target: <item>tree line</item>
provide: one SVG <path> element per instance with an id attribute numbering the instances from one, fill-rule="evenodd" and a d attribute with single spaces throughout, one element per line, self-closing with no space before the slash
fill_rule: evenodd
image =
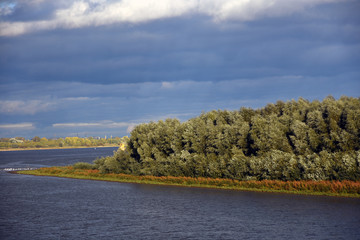
<path id="1" fill-rule="evenodd" d="M 32 148 L 50 148 L 73 147 L 91 147 L 98 146 L 119 145 L 122 143 L 127 141 L 127 137 L 120 138 L 120 137 L 111 138 L 83 137 L 85 138 L 79 137 L 68 137 L 64 138 L 48 139 L 44 137 L 40 138 L 39 136 L 36 136 L 31 139 L 26 139 L 22 137 L 8 138 L 0 138 L 0 149 L 17 148 L 21 149 Z"/>
<path id="2" fill-rule="evenodd" d="M 260 109 L 242 108 L 237 111 L 220 110 L 208 112 L 182 123 L 176 119 L 168 119 L 161 121 L 138 125 L 131 133 L 126 150 L 118 150 L 113 156 L 101 158 L 95 161 L 94 166 L 102 172 L 109 172 L 139 175 L 226 178 L 241 180 L 262 180 L 266 179 L 281 180 L 360 180 L 360 98 L 348 97 L 344 96 L 337 100 L 330 96 L 321 101 L 309 101 L 302 98 L 286 102 L 279 101 L 274 104 L 269 104 Z"/>

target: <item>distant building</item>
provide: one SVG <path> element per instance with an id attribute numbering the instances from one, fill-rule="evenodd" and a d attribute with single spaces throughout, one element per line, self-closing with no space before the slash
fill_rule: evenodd
<path id="1" fill-rule="evenodd" d="M 8 140 L 12 143 L 22 143 L 25 141 L 21 140 L 15 138 L 11 138 Z"/>

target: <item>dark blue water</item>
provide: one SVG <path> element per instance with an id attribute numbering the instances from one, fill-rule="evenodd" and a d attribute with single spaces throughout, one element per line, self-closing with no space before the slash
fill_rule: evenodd
<path id="1" fill-rule="evenodd" d="M 0 175 L 0 239 L 360 239 L 360 199 L 261 193 L 222 190 L 118 183 L 9 174 L 2 171 Z M 33 167 L 55 165 L 65 165 L 80 161 L 90 162 L 101 155 L 111 155 L 114 149 L 74 149 L 70 150 L 51 150 L 16 152 L 0 152 L 0 168 L 15 167 Z"/>

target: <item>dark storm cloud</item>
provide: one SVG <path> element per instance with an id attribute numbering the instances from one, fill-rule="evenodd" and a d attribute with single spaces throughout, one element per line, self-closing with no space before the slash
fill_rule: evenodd
<path id="1" fill-rule="evenodd" d="M 346 42 L 359 35 L 359 30 L 349 24 L 346 29 L 341 29 L 341 23 L 334 21 L 329 24 L 327 19 L 315 23 L 300 16 L 288 18 L 267 19 L 235 27 L 225 23 L 221 25 L 213 24 L 210 18 L 193 16 L 186 18 L 167 19 L 134 26 L 119 26 L 90 28 L 71 30 L 57 30 L 20 36 L 14 39 L 5 38 L 1 39 L 1 59 L 0 76 L 2 81 L 12 80 L 29 81 L 47 81 L 51 80 L 112 83 L 121 82 L 166 81 L 188 80 L 205 81 L 227 80 L 240 78 L 283 75 L 326 74 L 331 75 L 343 70 L 354 69 L 359 57 L 359 44 Z"/>
<path id="2" fill-rule="evenodd" d="M 123 135 L 137 123 L 169 117 L 176 117 L 183 121 L 204 111 L 215 109 L 238 109 L 242 106 L 261 107 L 270 102 L 284 101 L 301 97 L 320 100 L 330 94 L 338 98 L 342 95 L 359 96 L 360 16 L 356 13 L 360 3 L 354 1 L 325 4 L 321 1 L 300 1 L 289 4 L 283 0 L 274 1 L 274 6 L 268 6 L 267 1 L 255 0 L 254 4 L 235 0 L 213 1 L 179 1 L 171 5 L 173 1 L 159 0 L 151 11 L 143 7 L 141 0 L 125 1 L 34 1 L 18 1 L 11 10 L 1 11 L 0 36 L 0 135 L 12 135 L 25 129 L 28 135 L 73 134 L 77 132 L 104 132 Z M 121 20 L 111 13 L 111 9 L 123 13 Z M 258 11 L 247 11 L 252 7 Z"/>

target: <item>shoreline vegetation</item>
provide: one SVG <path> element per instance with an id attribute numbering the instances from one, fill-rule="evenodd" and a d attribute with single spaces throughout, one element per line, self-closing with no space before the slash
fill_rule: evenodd
<path id="1" fill-rule="evenodd" d="M 115 147 L 119 147 L 119 145 L 117 144 L 113 144 L 109 145 L 93 146 L 74 146 L 56 147 L 50 147 L 32 148 L 0 148 L 0 152 L 11 151 L 17 151 L 34 150 L 45 150 L 62 149 L 74 149 L 91 148 L 100 148 Z"/>
<path id="2" fill-rule="evenodd" d="M 121 137 L 113 137 L 107 138 L 105 135 L 105 138 L 95 137 L 72 137 L 60 138 L 48 139 L 44 137 L 42 138 L 36 136 L 31 139 L 25 139 L 24 137 L 4 138 L 0 138 L 0 151 L 6 151 L 29 150 L 56 149 L 81 148 L 87 148 L 110 147 L 118 147 L 128 141 L 128 136 Z"/>
<path id="3" fill-rule="evenodd" d="M 308 180 L 292 181 L 270 180 L 263 180 L 259 181 L 255 180 L 244 181 L 231 179 L 219 178 L 191 177 L 157 176 L 137 176 L 119 173 L 102 173 L 96 169 L 78 169 L 73 166 L 67 166 L 63 167 L 54 167 L 42 168 L 34 170 L 18 171 L 14 173 L 20 174 L 42 176 L 48 176 L 79 179 L 118 182 L 163 185 L 190 187 L 212 188 L 245 191 L 266 192 L 311 195 L 318 195 L 342 197 L 349 197 L 360 198 L 360 182 L 347 180 L 341 181 L 316 181 Z"/>

